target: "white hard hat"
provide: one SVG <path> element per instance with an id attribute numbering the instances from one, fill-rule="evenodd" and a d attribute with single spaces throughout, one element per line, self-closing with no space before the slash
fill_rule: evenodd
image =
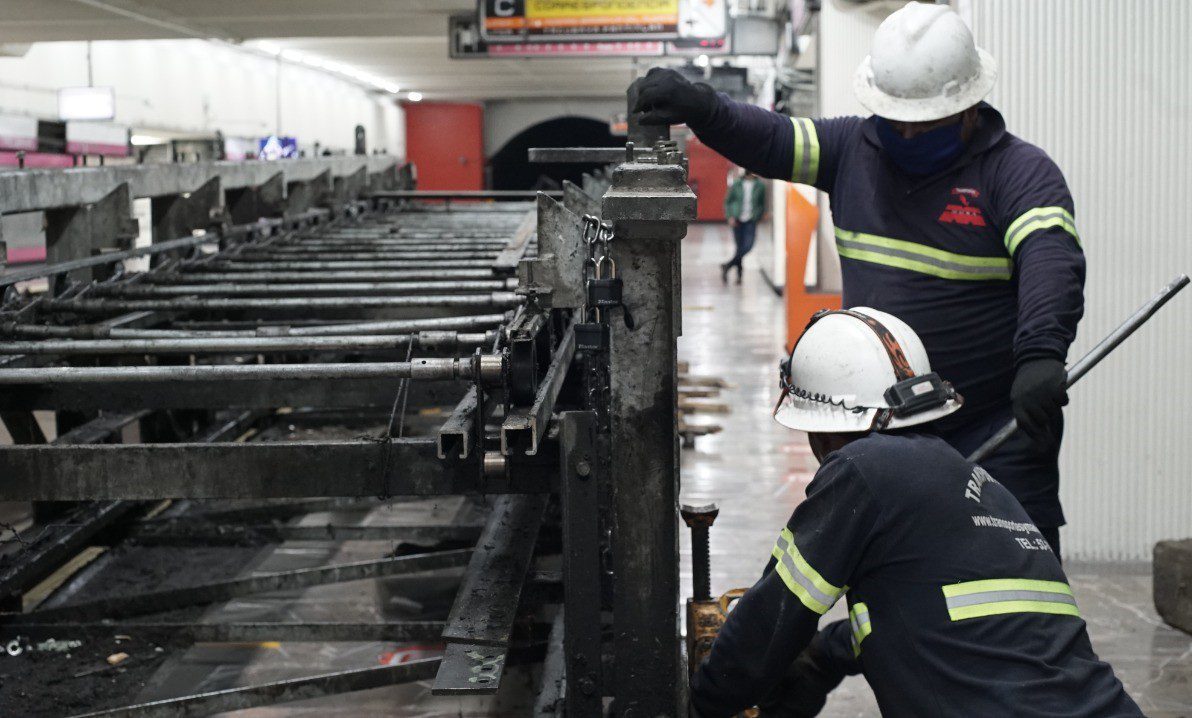
<path id="1" fill-rule="evenodd" d="M 856 432 L 913 426 L 944 417 L 960 409 L 963 400 L 951 386 L 931 371 L 927 354 L 919 337 L 908 325 L 890 314 L 864 307 L 847 310 L 827 311 L 816 314 L 802 334 L 782 370 L 783 393 L 773 414 L 779 423 L 789 428 L 810 432 Z"/>
<path id="2" fill-rule="evenodd" d="M 980 102 L 991 91 L 997 76 L 996 62 L 985 50 L 976 47 L 969 29 L 956 13 L 944 5 L 909 2 L 884 20 L 875 32 L 871 53 L 861 62 L 854 76 L 854 91 L 860 103 L 876 115 L 891 120 L 914 122 L 938 120 L 958 113 Z"/>

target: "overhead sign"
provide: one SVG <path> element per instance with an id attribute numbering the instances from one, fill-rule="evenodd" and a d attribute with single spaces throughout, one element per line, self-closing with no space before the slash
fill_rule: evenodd
<path id="1" fill-rule="evenodd" d="M 622 40 L 647 39 L 666 40 L 680 37 L 680 0 L 480 0 L 481 29 L 484 39 L 490 42 L 526 42 L 580 40 Z"/>
<path id="2" fill-rule="evenodd" d="M 524 58 L 595 57 L 657 57 L 664 55 L 664 42 L 654 40 L 612 40 L 557 42 L 514 42 L 490 43 L 482 36 L 475 15 L 453 15 L 450 20 L 450 57 L 455 59 Z"/>
<path id="3" fill-rule="evenodd" d="M 680 15 L 679 28 L 680 38 L 695 40 L 711 40 L 724 38 L 728 30 L 728 12 L 726 0 L 681 0 L 680 5 Z"/>

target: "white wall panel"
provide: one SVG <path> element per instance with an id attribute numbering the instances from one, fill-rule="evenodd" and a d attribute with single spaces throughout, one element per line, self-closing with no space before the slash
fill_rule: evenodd
<path id="1" fill-rule="evenodd" d="M 824 117 L 871 114 L 856 100 L 853 90 L 853 75 L 860 62 L 869 54 L 873 33 L 891 9 L 883 5 L 866 7 L 836 0 L 829 0 L 823 4 L 819 19 L 818 54 L 818 115 Z M 817 238 L 817 265 L 820 290 L 839 292 L 841 287 L 839 259 L 835 249 L 834 229 L 831 218 L 827 196 L 820 192 L 819 205 L 821 216 Z"/>
<path id="2" fill-rule="evenodd" d="M 392 97 L 367 92 L 359 86 L 320 71 L 291 64 L 279 65 L 276 61 L 201 40 L 93 42 L 92 59 L 94 85 L 115 87 L 117 123 L 150 130 L 203 133 L 221 130 L 228 136 L 264 136 L 274 131 L 280 118 L 280 133 L 297 137 L 304 148 L 318 142 L 325 148 L 352 150 L 355 124 L 365 125 L 370 147 L 383 148 L 396 155 L 404 155 L 404 123 Z M 0 111 L 53 119 L 57 117 L 57 88 L 87 84 L 86 44 L 77 42 L 36 43 L 23 57 L 0 58 Z"/>
<path id="3" fill-rule="evenodd" d="M 1075 197 L 1077 223 L 1088 258 L 1087 310 L 1069 360 L 1075 359 L 1178 272 L 1192 272 L 1192 47 L 1187 36 L 1192 27 L 1192 4 L 1184 0 L 968 0 L 963 8 L 971 19 L 978 42 L 997 58 L 1002 72 L 990 101 L 1005 114 L 1009 130 L 1043 147 L 1064 170 Z M 1192 536 L 1192 358 L 1192 292 L 1179 298 L 1072 391 L 1062 463 L 1062 496 L 1070 524 L 1063 536 L 1065 556 L 1084 558 L 1146 558 L 1157 539 Z"/>

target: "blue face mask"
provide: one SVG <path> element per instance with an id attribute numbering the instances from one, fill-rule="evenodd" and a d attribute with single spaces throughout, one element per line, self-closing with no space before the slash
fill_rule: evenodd
<path id="1" fill-rule="evenodd" d="M 933 129 L 909 139 L 902 137 L 887 120 L 877 117 L 876 122 L 877 135 L 884 149 L 894 163 L 909 174 L 918 175 L 927 175 L 944 170 L 964 152 L 965 145 L 962 135 L 962 123 L 958 122 Z"/>

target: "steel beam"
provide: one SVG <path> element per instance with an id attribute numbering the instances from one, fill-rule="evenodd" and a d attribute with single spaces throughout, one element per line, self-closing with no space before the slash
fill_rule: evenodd
<path id="1" fill-rule="evenodd" d="M 479 391 L 473 386 L 455 408 L 452 413 L 439 430 L 437 436 L 437 454 L 440 459 L 446 459 L 449 455 L 464 459 L 469 457 L 473 444 L 478 443 L 474 436 L 479 418 Z M 483 436 L 477 438 L 482 440 Z"/>
<path id="2" fill-rule="evenodd" d="M 508 649 L 504 647 L 460 644 L 449 644 L 446 648 L 432 686 L 432 695 L 441 696 L 484 695 L 495 695 L 498 691 L 506 661 Z"/>
<path id="3" fill-rule="evenodd" d="M 569 326 L 555 351 L 545 375 L 540 383 L 532 406 L 526 409 L 511 408 L 503 421 L 501 429 L 501 453 L 509 455 L 515 447 L 525 446 L 526 455 L 533 455 L 537 453 L 540 438 L 544 436 L 558 397 L 571 366 L 575 353 L 575 335 L 573 326 Z"/>
<path id="4" fill-rule="evenodd" d="M 251 576 L 184 587 L 61 605 L 16 615 L 8 614 L 6 620 L 39 623 L 112 619 L 169 611 L 190 606 L 206 605 L 252 594 L 295 590 L 336 583 L 417 573 L 464 566 L 472 554 L 472 549 L 452 550 L 270 573 L 259 573 Z"/>
<path id="5" fill-rule="evenodd" d="M 346 176 L 365 166 L 373 173 L 396 163 L 394 157 L 378 156 L 348 156 L 263 162 L 212 162 L 124 165 L 66 170 L 28 170 L 0 172 L 0 215 L 82 205 L 98 202 L 120 184 L 127 182 L 132 198 L 178 195 L 195 190 L 214 178 L 219 178 L 224 190 L 261 185 L 277 173 L 282 173 L 287 181 L 308 180 L 328 171 L 335 176 Z"/>
<path id="6" fill-rule="evenodd" d="M 140 545 L 241 544 L 278 543 L 288 541 L 339 541 L 362 540 L 425 542 L 456 541 L 476 542 L 483 527 L 464 525 L 368 525 L 318 524 L 219 524 L 202 517 L 165 523 L 140 523 L 129 532 L 128 537 Z"/>
<path id="7" fill-rule="evenodd" d="M 61 367 L 47 367 L 0 369 L 0 385 L 77 384 L 147 384 L 189 382 L 257 381 L 294 379 L 305 380 L 395 379 L 440 380 L 468 379 L 472 377 L 471 361 L 466 359 L 423 358 L 410 362 L 320 363 L 310 364 L 217 364 L 149 366 Z"/>
<path id="8" fill-rule="evenodd" d="M 55 447 L 40 446 L 0 447 L 0 500 L 96 500 L 187 498 L 194 499 L 231 498 L 241 499 L 386 496 L 427 496 L 484 493 L 540 493 L 553 491 L 552 472 L 537 463 L 520 464 L 513 480 L 480 477 L 479 457 L 467 461 L 438 459 L 435 438 L 400 438 L 384 441 L 108 445 Z"/>
<path id="9" fill-rule="evenodd" d="M 443 636 L 448 643 L 497 647 L 508 647 L 518 605 L 536 543 L 548 497 L 544 495 L 523 495 L 498 498 L 468 566 L 463 583 L 457 593 Z"/>
<path id="10" fill-rule="evenodd" d="M 484 295 L 434 295 L 386 297 L 368 296 L 282 298 L 193 298 L 187 297 L 163 299 L 49 299 L 40 304 L 46 311 L 79 314 L 103 314 L 120 312 L 153 311 L 182 312 L 187 311 L 233 311 L 248 310 L 264 312 L 287 311 L 313 312 L 331 310 L 393 309 L 404 308 L 438 308 L 505 309 L 516 305 L 522 300 L 510 292 L 494 292 Z"/>
<path id="11" fill-rule="evenodd" d="M 11 622 L 0 625 L 0 641 L 16 637 L 34 640 L 54 639 L 109 640 L 115 634 L 131 635 L 160 644 L 285 642 L 389 641 L 400 642 L 432 642 L 438 640 L 445 623 L 441 621 L 386 622 L 380 623 L 345 622 L 267 622 L 191 623 L 128 621 L 102 621 L 93 623 L 59 622 Z"/>
<path id="12" fill-rule="evenodd" d="M 98 383 L 66 383 L 51 379 L 38 384 L 4 386 L 0 393 L 0 409 L 91 410 L 132 411 L 147 409 L 184 408 L 202 409 L 299 407 L 348 408 L 391 407 L 400 379 L 387 375 L 369 378 L 345 378 L 320 380 L 263 378 L 231 382 L 215 378 L 178 382 L 166 378 L 156 382 L 134 381 L 117 381 Z"/>
<path id="13" fill-rule="evenodd" d="M 473 333 L 435 332 L 426 336 L 425 341 L 422 335 L 397 334 L 393 335 L 278 337 L 157 338 L 92 340 L 80 339 L 10 342 L 0 341 L 0 354 L 19 355 L 132 355 L 251 354 L 287 352 L 386 352 L 407 348 L 411 342 L 423 349 L 427 343 L 450 348 L 467 347 L 479 347 L 491 344 L 492 336 L 484 332 Z"/>
<path id="14" fill-rule="evenodd" d="M 564 653 L 566 665 L 565 715 L 569 718 L 599 718 L 602 714 L 603 687 L 601 665 L 603 625 L 601 610 L 601 553 L 598 505 L 600 498 L 598 481 L 603 469 L 598 460 L 595 443 L 597 426 L 595 412 L 566 412 L 560 415 L 560 496 L 563 518 Z"/>
<path id="15" fill-rule="evenodd" d="M 613 222 L 615 237 L 611 247 L 624 281 L 624 305 L 632 308 L 636 328 L 632 330 L 616 318 L 610 322 L 611 458 L 614 512 L 613 561 L 615 580 L 614 610 L 615 694 L 621 715 L 675 716 L 680 702 L 678 689 L 683 671 L 679 657 L 678 624 L 678 445 L 676 432 L 677 338 L 680 332 L 679 240 L 687 233 L 686 222 L 695 219 L 696 199 L 688 186 L 679 153 L 666 150 L 657 158 L 662 164 L 626 163 L 613 170 L 611 186 L 602 199 L 602 220 Z"/>
<path id="16" fill-rule="evenodd" d="M 419 660 L 400 664 L 351 670 L 246 686 L 122 707 L 109 710 L 78 715 L 73 718 L 196 718 L 215 714 L 382 687 L 428 679 L 435 675 L 441 659 L 436 658 Z"/>

